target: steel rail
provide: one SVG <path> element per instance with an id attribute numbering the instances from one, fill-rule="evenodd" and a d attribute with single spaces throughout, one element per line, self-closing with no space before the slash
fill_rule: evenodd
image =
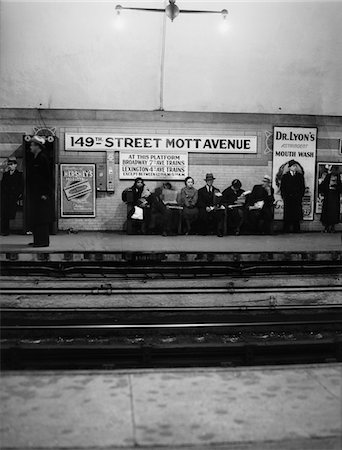
<path id="1" fill-rule="evenodd" d="M 275 321 L 271 322 L 267 321 L 261 322 L 246 322 L 192 323 L 186 323 L 152 324 L 115 324 L 91 325 L 87 324 L 83 325 L 78 324 L 74 325 L 27 325 L 7 326 L 5 325 L 1 327 L 3 331 L 24 330 L 82 330 L 86 329 L 93 330 L 112 330 L 135 329 L 154 329 L 175 328 L 179 329 L 194 328 L 230 328 L 241 327 L 282 326 L 286 327 L 290 326 L 307 325 L 313 325 L 342 324 L 342 319 L 332 319 L 330 320 L 313 320 L 307 321 L 303 320 L 299 321 Z"/>
<path id="2" fill-rule="evenodd" d="M 38 312 L 42 313 L 57 312 L 107 312 L 127 312 L 131 313 L 140 312 L 160 312 L 164 313 L 175 312 L 191 312 L 195 311 L 203 313 L 207 311 L 220 312 L 240 311 L 243 312 L 275 311 L 280 312 L 283 310 L 293 310 L 294 312 L 298 310 L 303 310 L 307 312 L 318 309 L 333 309 L 342 310 L 342 303 L 340 304 L 328 303 L 330 304 L 302 305 L 259 305 L 254 305 L 250 306 L 245 304 L 228 306 L 215 306 L 211 307 L 205 306 L 201 307 L 195 306 L 189 306 L 183 307 L 179 306 L 171 307 L 155 307 L 153 306 L 128 308 L 126 307 L 103 307 L 99 308 L 89 307 L 57 307 L 5 307 L 0 307 L 0 312 L 4 313 L 13 312 L 28 312 L 33 313 Z"/>
<path id="3" fill-rule="evenodd" d="M 254 288 L 252 287 L 220 287 L 200 288 L 196 287 L 184 288 L 172 288 L 168 287 L 162 288 L 143 288 L 145 287 L 133 288 L 128 287 L 124 288 L 107 287 L 73 288 L 64 289 L 66 288 L 19 288 L 15 287 L 11 288 L 1 288 L 2 295 L 6 294 L 27 295 L 47 295 L 56 294 L 60 295 L 77 294 L 90 294 L 94 295 L 105 294 L 132 295 L 183 294 L 215 294 L 226 293 L 230 294 L 234 293 L 238 294 L 253 293 L 275 293 L 273 294 L 291 292 L 299 293 L 308 292 L 317 292 L 318 288 L 322 292 L 342 292 L 342 285 L 340 286 L 290 286 Z"/>

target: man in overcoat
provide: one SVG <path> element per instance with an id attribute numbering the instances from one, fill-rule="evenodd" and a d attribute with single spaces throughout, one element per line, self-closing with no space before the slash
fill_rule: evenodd
<path id="1" fill-rule="evenodd" d="M 10 220 L 15 218 L 17 209 L 17 204 L 23 192 L 23 179 L 22 172 L 17 171 L 17 162 L 15 158 L 9 158 L 7 162 L 7 168 L 3 175 L 1 182 L 1 233 L 5 236 L 9 235 L 10 231 Z"/>
<path id="2" fill-rule="evenodd" d="M 274 192 L 274 191 L 271 185 L 271 178 L 267 175 L 265 175 L 262 180 L 261 184 L 254 185 L 252 190 L 247 199 L 247 225 L 252 232 L 266 234 L 273 234 Z"/>
<path id="3" fill-rule="evenodd" d="M 298 233 L 300 230 L 300 222 L 303 218 L 302 201 L 305 190 L 305 183 L 303 174 L 299 170 L 298 164 L 294 159 L 288 162 L 289 171 L 284 174 L 281 179 L 280 190 L 284 205 L 284 232 L 290 232 L 292 227 L 293 233 Z"/>
<path id="4" fill-rule="evenodd" d="M 207 173 L 205 179 L 206 185 L 198 190 L 198 197 L 197 206 L 199 210 L 199 226 L 202 233 L 204 235 L 208 234 L 213 228 L 219 237 L 223 237 L 224 219 L 224 214 L 225 212 L 223 207 L 221 207 L 222 195 L 219 190 L 213 186 L 213 182 L 215 179 L 212 173 Z"/>
<path id="5" fill-rule="evenodd" d="M 28 216 L 30 228 L 33 234 L 33 243 L 29 244 L 35 247 L 45 247 L 49 246 L 49 227 L 52 220 L 51 177 L 51 170 L 48 158 L 45 153 L 45 139 L 41 136 L 34 136 L 31 140 L 30 147 L 30 151 L 33 157 L 27 159 L 27 186 L 28 208 Z"/>

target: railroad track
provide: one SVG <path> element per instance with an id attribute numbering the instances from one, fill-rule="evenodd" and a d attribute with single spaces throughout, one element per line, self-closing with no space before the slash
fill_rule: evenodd
<path id="1" fill-rule="evenodd" d="M 72 277 L 76 275 L 113 276 L 121 278 L 157 276 L 170 278 L 227 276 L 231 274 L 235 275 L 274 274 L 308 274 L 341 273 L 341 262 L 332 260 L 323 262 L 315 261 L 256 261 L 233 261 L 229 262 L 215 261 L 209 257 L 205 260 L 200 259 L 196 261 L 162 262 L 147 261 L 143 263 L 116 263 L 111 261 L 75 262 L 32 261 L 28 262 L 12 260 L 1 262 L 0 272 L 1 276 L 30 276 L 37 275 L 61 277 Z"/>
<path id="2" fill-rule="evenodd" d="M 342 361 L 342 307 L 329 306 L 310 308 L 305 307 L 272 309 L 263 307 L 253 308 L 208 308 L 199 310 L 195 308 L 159 309 L 90 309 L 3 309 L 1 317 L 2 342 L 1 357 L 3 369 L 94 368 L 161 367 L 263 364 Z"/>

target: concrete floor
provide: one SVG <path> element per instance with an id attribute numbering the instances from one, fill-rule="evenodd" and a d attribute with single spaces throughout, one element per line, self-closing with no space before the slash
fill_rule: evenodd
<path id="1" fill-rule="evenodd" d="M 43 373 L 3 373 L 1 387 L 1 448 L 15 449 L 28 448 L 88 448 L 129 448 L 143 447 L 147 449 L 170 448 L 215 449 L 248 449 L 259 450 L 280 449 L 340 450 L 342 441 L 342 363 L 329 365 L 231 369 L 198 369 L 84 373 L 53 372 Z"/>
<path id="2" fill-rule="evenodd" d="M 50 248 L 35 249 L 26 245 L 32 241 L 32 236 L 22 235 L 12 235 L 0 238 L 0 248 L 2 252 L 11 251 L 47 252 L 60 251 L 158 251 L 183 252 L 264 252 L 301 251 L 342 251 L 341 233 L 330 234 L 318 233 L 282 234 L 271 236 L 257 236 L 253 235 L 241 236 L 226 236 L 222 238 L 215 236 L 174 236 L 170 237 L 154 236 L 142 236 L 103 232 L 80 232 L 76 234 L 68 234 L 62 233 L 50 237 Z"/>

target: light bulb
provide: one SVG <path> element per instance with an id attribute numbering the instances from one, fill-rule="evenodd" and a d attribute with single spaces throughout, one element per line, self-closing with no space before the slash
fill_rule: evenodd
<path id="1" fill-rule="evenodd" d="M 221 11 L 222 17 L 222 21 L 219 27 L 219 28 L 222 33 L 225 33 L 229 28 L 229 24 L 227 19 L 228 13 L 229 12 L 225 9 Z"/>
<path id="2" fill-rule="evenodd" d="M 121 15 L 121 9 L 122 9 L 121 5 L 117 5 L 115 9 L 116 9 L 116 16 L 114 20 L 114 25 L 117 30 L 122 30 L 124 27 L 124 21 Z"/>

